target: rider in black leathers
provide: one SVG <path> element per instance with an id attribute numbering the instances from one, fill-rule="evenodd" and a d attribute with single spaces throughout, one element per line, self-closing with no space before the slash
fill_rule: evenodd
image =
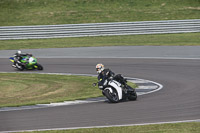
<path id="1" fill-rule="evenodd" d="M 21 61 L 19 60 L 21 60 L 23 56 L 30 56 L 31 58 L 32 54 L 26 53 L 21 53 L 21 51 L 16 51 L 18 52 L 14 54 L 14 62 L 12 66 L 15 67 L 16 67 L 17 62 L 20 66 L 21 65 Z"/>
<path id="2" fill-rule="evenodd" d="M 126 81 L 127 83 L 126 78 L 125 80 L 121 74 L 114 75 L 116 74 L 109 69 L 104 69 L 104 65 L 102 64 L 97 64 L 96 66 L 96 70 L 98 74 L 98 79 L 99 83 L 98 81 L 98 86 L 103 86 L 103 84 L 106 79 L 111 80 L 113 79 L 119 82 L 123 85 L 126 85 Z"/>

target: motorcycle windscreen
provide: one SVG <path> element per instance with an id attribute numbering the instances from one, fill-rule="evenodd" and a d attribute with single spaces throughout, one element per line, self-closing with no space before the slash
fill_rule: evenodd
<path id="1" fill-rule="evenodd" d="M 32 65 L 37 63 L 37 62 L 36 58 L 32 57 L 30 57 L 29 60 L 29 64 Z"/>

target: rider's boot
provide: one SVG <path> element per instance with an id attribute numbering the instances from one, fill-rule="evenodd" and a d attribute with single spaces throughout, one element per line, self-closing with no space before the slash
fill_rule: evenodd
<path id="1" fill-rule="evenodd" d="M 12 67 L 16 68 L 16 65 L 13 64 Z"/>

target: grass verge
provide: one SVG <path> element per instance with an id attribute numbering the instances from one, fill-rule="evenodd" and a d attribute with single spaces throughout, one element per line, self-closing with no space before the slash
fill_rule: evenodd
<path id="1" fill-rule="evenodd" d="M 108 36 L 92 37 L 88 37 L 68 38 L 48 39 L 44 39 L 16 40 L 1 40 L 0 43 L 0 50 L 17 49 L 28 49 L 49 48 L 56 48 L 77 47 L 88 47 L 109 46 L 144 46 L 142 45 L 161 46 L 165 45 L 172 46 L 195 46 L 200 45 L 200 33 L 186 33 L 182 34 L 169 34 L 149 35 L 137 35 L 117 36 Z"/>
<path id="2" fill-rule="evenodd" d="M 0 107 L 17 106 L 28 105 L 32 105 L 36 104 L 58 102 L 76 100 L 85 99 L 89 98 L 102 96 L 101 92 L 97 87 L 93 87 L 92 84 L 93 83 L 97 81 L 96 77 L 83 76 L 63 75 L 56 75 L 40 74 L 36 74 L 14 73 L 0 73 Z"/>
<path id="3" fill-rule="evenodd" d="M 196 19 L 200 18 L 200 0 L 138 0 L 0 0 L 0 26 L 33 25 L 63 24 L 86 23 L 112 22 L 140 21 L 152 20 L 167 20 L 190 19 Z"/>
<path id="4" fill-rule="evenodd" d="M 167 124 L 160 124 L 152 125 L 134 126 L 117 127 L 101 128 L 94 128 L 82 129 L 68 130 L 64 130 L 46 131 L 36 131 L 32 133 L 38 132 L 36 133 L 59 133 L 57 132 L 62 133 L 133 133 L 131 132 L 138 133 L 199 133 L 200 129 L 200 122 L 192 122 L 190 123 L 185 123 Z"/>
<path id="5" fill-rule="evenodd" d="M 78 76 L 55 75 L 39 74 L 35 74 L 7 73 L 1 73 L 0 76 L 0 107 L 11 106 L 31 105 L 41 103 L 45 103 L 58 102 L 70 100 L 83 99 L 91 97 L 97 97 L 101 96 L 101 92 L 96 88 L 92 87 L 92 83 L 98 80 L 94 77 Z"/>

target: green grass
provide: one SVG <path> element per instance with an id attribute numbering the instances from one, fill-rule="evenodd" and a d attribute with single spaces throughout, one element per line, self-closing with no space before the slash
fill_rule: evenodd
<path id="1" fill-rule="evenodd" d="M 36 131 L 32 133 L 199 133 L 200 131 L 200 122 L 192 122 L 190 123 L 185 123 L 167 124 L 160 124 L 152 125 L 134 126 L 118 127 L 100 128 L 96 128 L 84 129 L 66 130 L 47 131 Z"/>
<path id="2" fill-rule="evenodd" d="M 0 26 L 25 25 L 38 25 L 61 24 L 88 23 L 107 22 L 135 21 L 158 20 L 196 19 L 200 18 L 200 0 L 0 0 Z"/>
<path id="3" fill-rule="evenodd" d="M 0 107 L 11 106 L 31 105 L 34 104 L 43 103 L 58 102 L 68 100 L 85 99 L 91 97 L 97 97 L 101 96 L 101 92 L 98 88 L 94 88 L 92 85 L 93 81 L 94 82 L 98 80 L 94 77 L 76 76 L 56 75 L 38 74 L 34 74 L 6 73 L 0 73 Z"/>
<path id="4" fill-rule="evenodd" d="M 76 47 L 88 47 L 109 46 L 133 46 L 138 45 L 136 46 L 151 45 L 159 45 L 161 46 L 166 45 L 170 46 L 171 45 L 181 46 L 186 45 L 194 45 L 192 46 L 200 45 L 200 33 L 186 33 L 182 34 L 169 34 L 149 35 L 138 35 L 118 36 L 111 36 L 89 37 L 69 38 L 48 39 L 43 39 L 23 40 L 1 40 L 0 43 L 0 50 L 9 49 L 27 49 L 48 48 L 57 48 Z"/>
<path id="5" fill-rule="evenodd" d="M 42 103 L 46 103 L 76 100 L 85 99 L 89 98 L 102 96 L 102 95 L 101 91 L 96 87 L 92 87 L 92 83 L 97 82 L 97 77 L 79 76 L 59 75 L 37 74 L 14 73 L 0 73 L 0 107 L 17 106 L 28 105 L 32 105 Z M 135 86 L 136 88 L 135 84 L 130 83 Z"/>

